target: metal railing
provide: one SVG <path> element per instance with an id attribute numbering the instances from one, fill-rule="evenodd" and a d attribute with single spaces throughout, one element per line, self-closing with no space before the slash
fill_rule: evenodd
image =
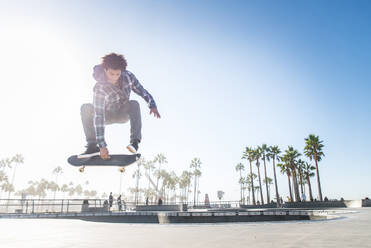
<path id="1" fill-rule="evenodd" d="M 131 202 L 127 203 L 122 201 L 120 206 L 117 201 L 117 200 L 113 202 L 111 207 L 107 200 L 97 199 L 23 199 L 0 199 L 0 214 L 4 214 L 23 213 L 27 214 L 38 213 L 73 213 L 85 211 L 89 211 L 89 207 L 93 211 L 124 211 L 128 210 L 135 209 L 135 204 Z"/>
<path id="2" fill-rule="evenodd" d="M 115 212 L 124 211 L 134 211 L 137 205 L 158 205 L 157 203 L 151 202 L 146 203 L 144 202 L 126 202 L 121 199 L 121 203 L 115 199 L 113 201 L 111 206 L 108 199 L 42 199 L 0 199 L 0 214 L 22 214 L 45 213 L 79 213 L 85 211 L 95 212 L 106 211 L 111 211 Z M 191 209 L 226 208 L 232 208 L 239 207 L 240 201 L 216 201 L 214 202 L 205 203 L 183 202 L 163 202 L 162 205 L 173 205 L 186 204 L 190 210 Z"/>

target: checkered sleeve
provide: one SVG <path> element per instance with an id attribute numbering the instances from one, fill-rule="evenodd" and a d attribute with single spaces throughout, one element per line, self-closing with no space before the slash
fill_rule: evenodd
<path id="1" fill-rule="evenodd" d="M 143 87 L 133 73 L 129 72 L 129 75 L 131 79 L 132 83 L 132 87 L 133 91 L 144 99 L 147 103 L 150 109 L 151 108 L 157 108 L 157 106 L 153 98 L 149 92 L 143 88 Z"/>
<path id="2" fill-rule="evenodd" d="M 96 133 L 96 137 L 98 145 L 100 148 L 104 147 L 108 146 L 107 145 L 104 138 L 105 124 L 105 98 L 106 94 L 102 87 L 98 85 L 97 85 L 94 90 L 94 100 L 93 98 L 94 111 L 95 115 L 94 116 L 94 124 Z"/>

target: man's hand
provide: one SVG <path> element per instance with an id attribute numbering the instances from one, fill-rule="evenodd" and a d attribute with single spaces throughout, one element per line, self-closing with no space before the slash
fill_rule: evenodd
<path id="1" fill-rule="evenodd" d="M 158 108 L 151 108 L 150 111 L 150 115 L 153 113 L 155 117 L 160 118 L 161 118 L 161 117 L 157 109 Z"/>
<path id="2" fill-rule="evenodd" d="M 107 160 L 110 159 L 109 152 L 107 148 L 108 147 L 103 147 L 101 148 L 100 149 L 100 156 L 103 160 Z"/>

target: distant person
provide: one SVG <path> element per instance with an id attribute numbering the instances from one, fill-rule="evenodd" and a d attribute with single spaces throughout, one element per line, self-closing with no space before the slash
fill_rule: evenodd
<path id="1" fill-rule="evenodd" d="M 113 202 L 113 198 L 112 191 L 109 196 L 109 207 L 112 208 Z"/>
<path id="2" fill-rule="evenodd" d="M 304 192 L 302 194 L 302 201 L 305 202 L 306 200 L 306 196 Z"/>
<path id="3" fill-rule="evenodd" d="M 104 211 L 108 211 L 108 201 L 106 200 L 104 200 L 103 205 Z"/>
<path id="4" fill-rule="evenodd" d="M 205 194 L 205 199 L 204 203 L 205 201 L 205 206 L 210 207 L 210 203 L 208 194 Z"/>
<path id="5" fill-rule="evenodd" d="M 160 115 L 155 102 L 149 91 L 145 90 L 133 73 L 126 70 L 127 62 L 123 55 L 111 53 L 102 57 L 102 63 L 94 66 L 93 76 L 96 81 L 94 88 L 94 93 L 93 102 L 81 105 L 81 117 L 84 131 L 87 143 L 85 152 L 81 153 L 77 158 L 87 158 L 98 155 L 105 160 L 110 158 L 105 139 L 105 126 L 109 124 L 120 123 L 127 123 L 130 119 L 130 142 L 126 148 L 133 154 L 137 153 L 142 138 L 141 133 L 142 125 L 140 107 L 139 103 L 135 100 L 130 100 L 130 93 L 133 91 L 144 99 L 148 105 L 151 114 L 160 119 Z"/>
<path id="6" fill-rule="evenodd" d="M 162 205 L 163 203 L 163 201 L 161 197 L 160 197 L 158 201 L 158 205 Z"/>
<path id="7" fill-rule="evenodd" d="M 122 202 L 124 206 L 124 211 L 126 211 L 127 207 L 126 203 L 124 199 L 122 199 Z"/>
<path id="8" fill-rule="evenodd" d="M 145 204 L 148 205 L 149 205 L 149 199 L 150 198 L 146 197 L 146 201 Z"/>
<path id="9" fill-rule="evenodd" d="M 117 202 L 119 211 L 122 211 L 122 204 L 121 199 L 121 195 L 119 195 L 118 199 L 117 197 Z"/>

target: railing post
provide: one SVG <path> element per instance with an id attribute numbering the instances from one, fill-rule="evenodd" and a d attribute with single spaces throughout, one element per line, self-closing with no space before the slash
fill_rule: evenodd
<path id="1" fill-rule="evenodd" d="M 63 204 L 64 200 L 62 199 L 61 209 L 61 213 L 63 213 Z"/>
<path id="2" fill-rule="evenodd" d="M 67 200 L 67 213 L 69 213 L 69 200 Z"/>

